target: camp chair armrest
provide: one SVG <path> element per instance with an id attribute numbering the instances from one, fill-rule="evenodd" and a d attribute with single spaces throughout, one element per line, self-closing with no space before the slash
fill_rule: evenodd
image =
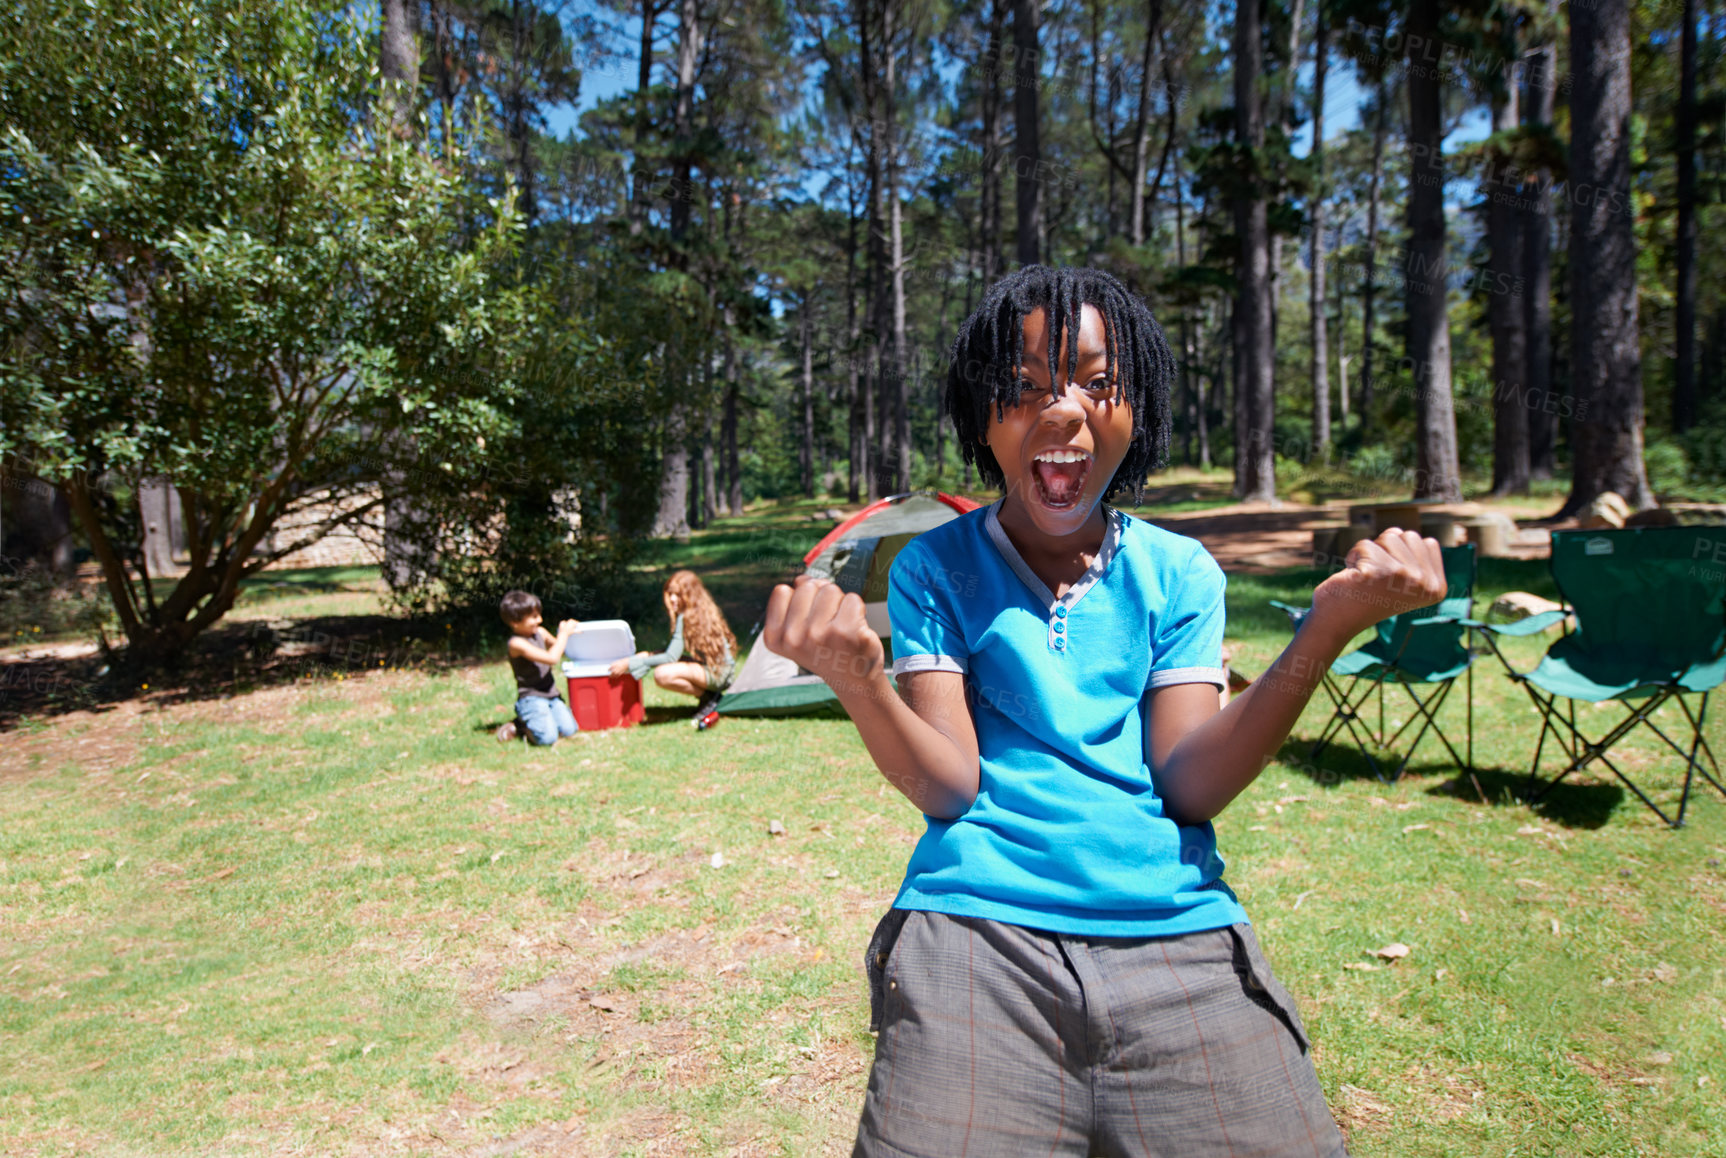
<path id="1" fill-rule="evenodd" d="M 1423 626 L 1447 624 L 1460 624 L 1467 625 L 1473 622 L 1457 616 L 1438 615 L 1419 618 L 1408 621 L 1409 626 Z"/>
<path id="2" fill-rule="evenodd" d="M 1299 607 L 1277 600 L 1269 600 L 1270 605 L 1284 611 L 1289 617 L 1291 624 L 1298 627 L 1310 611 L 1310 607 Z"/>
<path id="3" fill-rule="evenodd" d="M 1522 620 L 1507 624 L 1496 625 L 1474 620 L 1460 620 L 1467 626 L 1488 631 L 1496 635 L 1515 637 L 1523 637 L 1541 632 L 1565 618 L 1569 613 L 1567 609 L 1558 609 L 1539 613 Z"/>

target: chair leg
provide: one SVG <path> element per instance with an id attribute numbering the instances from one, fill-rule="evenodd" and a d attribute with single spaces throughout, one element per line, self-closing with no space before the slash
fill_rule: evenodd
<path id="1" fill-rule="evenodd" d="M 1683 811 L 1688 794 L 1688 774 L 1685 795 L 1681 801 L 1678 819 L 1671 818 L 1610 760 L 1608 753 L 1619 740 L 1640 724 L 1646 725 L 1683 756 L 1683 749 L 1677 747 L 1649 718 L 1656 709 L 1675 694 L 1669 687 L 1649 696 L 1598 741 L 1589 741 L 1576 727 L 1574 721 L 1575 701 L 1571 701 L 1569 719 L 1560 716 L 1559 722 L 1568 726 L 1575 746 L 1567 744 L 1572 756 L 1568 766 L 1527 800 L 1535 803 L 1570 773 L 1584 770 L 1597 759 L 1601 762 L 1665 823 L 1674 828 L 1681 827 Z M 1554 729 L 1562 743 L 1564 737 Z"/>
<path id="2" fill-rule="evenodd" d="M 1549 696 L 1543 701 L 1538 693 L 1531 685 L 1523 684 L 1542 717 L 1542 725 L 1529 773 L 1529 778 L 1523 789 L 1523 797 L 1526 803 L 1538 798 L 1530 795 L 1539 781 L 1539 768 L 1546 738 L 1549 733 L 1559 736 L 1552 722 L 1556 696 Z M 1563 743 L 1561 735 L 1558 740 Z"/>
<path id="3" fill-rule="evenodd" d="M 1466 768 L 1472 781 L 1474 777 L 1472 724 L 1473 716 L 1473 666 L 1472 655 L 1466 674 L 1467 683 L 1466 694 L 1467 698 L 1466 711 L 1466 735 L 1467 754 Z M 1479 791 L 1479 783 L 1475 780 L 1475 786 Z"/>
<path id="4" fill-rule="evenodd" d="M 1310 753 L 1314 758 L 1346 728 L 1377 779 L 1383 783 L 1388 783 L 1378 762 L 1371 752 L 1371 746 L 1361 733 L 1365 728 L 1364 722 L 1356 726 L 1360 716 L 1359 709 L 1377 686 L 1382 693 L 1382 680 L 1374 680 L 1353 697 L 1338 685 L 1334 685 L 1328 673 L 1324 678 L 1327 692 L 1338 706 L 1331 721 Z"/>
<path id="5" fill-rule="evenodd" d="M 1428 726 L 1445 746 L 1451 757 L 1460 768 L 1465 764 L 1443 732 L 1437 721 L 1437 715 L 1454 686 L 1454 680 L 1445 681 L 1435 693 L 1423 704 L 1415 694 L 1412 687 L 1405 687 L 1428 722 L 1422 728 L 1409 750 L 1410 757 L 1418 746 Z M 1472 767 L 1468 768 L 1472 776 Z"/>
<path id="6" fill-rule="evenodd" d="M 1700 705 L 1693 715 L 1680 694 L 1678 699 L 1693 730 L 1692 758 L 1696 771 L 1726 797 L 1726 787 L 1720 780 L 1720 767 L 1703 732 L 1709 693 L 1704 691 L 1700 696 Z M 1699 760 L 1695 760 L 1695 755 L 1706 757 L 1706 764 Z"/>
<path id="7" fill-rule="evenodd" d="M 1327 674 L 1322 677 L 1321 685 L 1334 705 L 1333 715 L 1321 729 L 1321 734 L 1309 752 L 1309 757 L 1317 757 L 1342 728 L 1347 719 L 1353 715 L 1355 706 L 1350 704 L 1348 694 Z"/>

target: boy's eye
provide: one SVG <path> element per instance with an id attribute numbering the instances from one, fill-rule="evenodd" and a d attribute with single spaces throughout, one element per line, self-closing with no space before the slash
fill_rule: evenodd
<path id="1" fill-rule="evenodd" d="M 1098 393 L 1111 392 L 1114 388 L 1105 376 L 1098 376 L 1086 385 L 1086 390 L 1092 393 Z"/>

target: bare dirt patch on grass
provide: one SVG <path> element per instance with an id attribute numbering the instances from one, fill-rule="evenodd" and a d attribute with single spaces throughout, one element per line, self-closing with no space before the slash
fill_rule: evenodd
<path id="1" fill-rule="evenodd" d="M 77 711 L 64 716 L 51 728 L 7 733 L 5 743 L 0 745 L 0 784 L 16 785 L 43 775 L 55 774 L 68 764 L 87 774 L 111 773 L 134 763 L 138 755 L 137 729 L 140 715 L 156 710 L 147 703 L 134 701 L 119 704 L 106 711 Z"/>

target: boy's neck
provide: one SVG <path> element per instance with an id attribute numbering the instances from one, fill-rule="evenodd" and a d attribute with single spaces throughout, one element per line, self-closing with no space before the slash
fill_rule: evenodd
<path id="1" fill-rule="evenodd" d="M 1102 501 L 1097 502 L 1080 528 L 1069 535 L 1052 535 L 1039 528 L 1020 502 L 1009 496 L 1001 505 L 997 514 L 998 520 L 1021 555 L 1028 560 L 1033 556 L 1053 560 L 1064 560 L 1087 554 L 1093 555 L 1100 549 L 1108 527 Z"/>

